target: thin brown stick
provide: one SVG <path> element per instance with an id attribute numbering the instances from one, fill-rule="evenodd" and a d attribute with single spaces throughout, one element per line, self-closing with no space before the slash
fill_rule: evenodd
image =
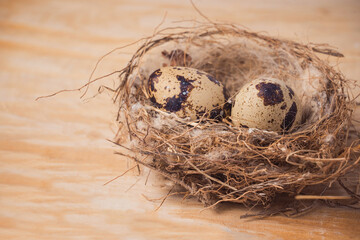
<path id="1" fill-rule="evenodd" d="M 68 92 L 80 91 L 84 88 L 89 86 L 93 83 L 97 81 L 110 76 L 116 73 L 120 73 L 121 71 L 118 70 L 113 72 L 102 76 L 92 80 L 88 82 L 84 85 L 78 88 L 74 89 L 66 89 L 58 91 L 52 94 L 47 95 L 38 97 L 34 100 L 36 101 L 40 100 L 39 99 L 52 97 L 57 95 L 61 93 Z M 83 97 L 82 95 L 81 97 Z"/>
<path id="2" fill-rule="evenodd" d="M 138 166 L 136 165 L 128 169 L 124 172 L 116 177 L 103 184 L 103 186 L 104 186 L 110 183 L 123 176 L 127 173 L 131 171 L 132 170 Z"/>
<path id="3" fill-rule="evenodd" d="M 348 200 L 353 198 L 349 196 L 325 196 L 309 195 L 298 195 L 294 197 L 296 198 L 294 199 L 299 200 L 312 200 L 316 199 L 323 200 Z"/>
<path id="4" fill-rule="evenodd" d="M 173 190 L 175 186 L 174 184 L 167 194 L 163 199 L 157 208 L 154 210 L 155 212 L 159 210 L 162 205 L 164 204 L 165 200 L 169 197 L 172 190 Z"/>

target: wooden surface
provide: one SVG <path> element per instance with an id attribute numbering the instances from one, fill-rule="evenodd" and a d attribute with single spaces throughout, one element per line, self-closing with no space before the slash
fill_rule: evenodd
<path id="1" fill-rule="evenodd" d="M 158 0 L 154 1 L 78 0 L 59 1 L 55 0 L 38 0 L 22 1 L 0 0 L 0 239 L 208 239 L 360 239 L 360 212 L 354 210 L 322 208 L 305 216 L 294 219 L 279 217 L 258 221 L 241 220 L 239 216 L 246 213 L 246 209 L 232 205 L 226 205 L 217 210 L 202 210 L 202 205 L 191 199 L 184 201 L 177 197 L 170 197 L 159 210 L 155 211 L 161 200 L 149 200 L 163 197 L 169 189 L 168 183 L 151 173 L 149 182 L 145 185 L 146 176 L 136 177 L 136 170 L 105 186 L 103 184 L 126 170 L 132 164 L 112 153 L 117 149 L 106 140 L 114 136 L 116 129 L 114 122 L 116 108 L 107 94 L 88 100 L 79 100 L 79 92 L 67 93 L 45 100 L 33 101 L 36 97 L 69 88 L 76 88 L 85 83 L 98 58 L 113 48 L 124 45 L 151 34 L 167 11 L 166 26 L 175 20 L 201 19 L 188 2 Z M 360 79 L 360 1 L 354 1 L 212 1 L 196 0 L 196 5 L 211 19 L 245 25 L 255 31 L 264 31 L 269 34 L 304 42 L 325 42 L 337 47 L 346 57 L 338 61 L 330 58 L 349 79 Z M 134 48 L 130 47 L 113 54 L 103 62 L 95 75 L 99 76 L 121 68 L 127 61 Z M 117 78 L 111 77 L 103 81 L 109 86 Z M 360 119 L 358 112 L 354 117 Z"/>

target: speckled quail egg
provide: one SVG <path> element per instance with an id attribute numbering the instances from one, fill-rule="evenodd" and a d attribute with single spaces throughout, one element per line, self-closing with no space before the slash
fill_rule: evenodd
<path id="1" fill-rule="evenodd" d="M 193 68 L 183 67 L 163 67 L 153 72 L 148 79 L 148 91 L 150 99 L 154 106 L 168 112 L 176 113 L 180 117 L 188 117 L 192 120 L 199 118 L 205 113 L 209 111 L 211 118 L 217 118 L 224 114 L 223 107 L 226 101 L 226 91 L 223 85 L 211 75 L 205 72 Z"/>
<path id="2" fill-rule="evenodd" d="M 302 108 L 299 100 L 292 89 L 281 80 L 269 78 L 261 78 L 250 82 L 243 86 L 234 99 L 235 102 L 232 108 L 231 117 L 233 123 L 237 126 L 256 128 L 264 130 L 282 132 L 286 132 L 291 130 L 301 122 L 301 116 Z"/>

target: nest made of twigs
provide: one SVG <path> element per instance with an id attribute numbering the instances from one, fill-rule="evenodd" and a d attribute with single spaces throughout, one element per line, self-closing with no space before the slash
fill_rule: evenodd
<path id="1" fill-rule="evenodd" d="M 345 77 L 317 55 L 324 54 L 342 58 L 342 54 L 323 45 L 309 44 L 305 45 L 292 41 L 279 39 L 241 29 L 233 25 L 208 23 L 190 27 L 175 27 L 159 30 L 152 36 L 145 39 L 126 66 L 120 73 L 120 83 L 115 96 L 119 105 L 118 120 L 121 126 L 115 142 L 124 148 L 123 154 L 133 159 L 138 163 L 158 172 L 175 183 L 181 185 L 189 194 L 194 196 L 207 205 L 215 205 L 221 202 L 238 202 L 249 206 L 258 205 L 268 206 L 279 193 L 293 196 L 301 193 L 305 187 L 322 183 L 329 185 L 359 162 L 358 158 L 351 157 L 357 143 L 349 147 L 345 146 L 350 118 L 353 107 L 347 91 Z M 200 120 L 191 121 L 156 109 L 148 98 L 146 86 L 149 75 L 155 70 L 166 65 L 186 66 L 202 70 L 211 74 L 224 85 L 232 97 L 247 82 L 262 76 L 280 79 L 297 91 L 303 105 L 302 125 L 293 132 L 281 134 L 274 132 L 236 127 L 226 120 L 220 121 L 210 119 L 205 116 Z"/>

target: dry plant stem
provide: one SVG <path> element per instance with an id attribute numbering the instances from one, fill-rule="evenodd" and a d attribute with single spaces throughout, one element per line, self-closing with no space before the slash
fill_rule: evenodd
<path id="1" fill-rule="evenodd" d="M 104 186 L 123 176 L 130 171 L 137 167 L 139 165 L 136 165 L 128 169 L 123 173 L 116 177 L 103 184 Z"/>
<path id="2" fill-rule="evenodd" d="M 346 148 L 345 143 L 349 133 L 349 129 L 354 103 L 346 93 L 348 82 L 343 75 L 318 57 L 318 53 L 339 57 L 344 56 L 327 45 L 313 44 L 302 44 L 287 40 L 279 39 L 242 29 L 230 24 L 195 22 L 196 26 L 190 27 L 174 27 L 156 30 L 152 36 L 145 38 L 124 69 L 120 71 L 119 82 L 114 99 L 119 105 L 117 120 L 121 123 L 115 143 L 133 154 L 119 153 L 179 184 L 187 191 L 186 196 L 193 195 L 206 205 L 212 207 L 222 202 L 237 202 L 250 207 L 257 205 L 270 206 L 279 194 L 287 194 L 292 200 L 296 196 L 307 195 L 303 191 L 306 187 L 322 183 L 330 185 L 359 163 L 359 159 L 355 156 L 359 151 L 359 140 Z M 148 69 L 147 64 L 158 61 L 158 68 L 162 66 L 162 51 L 172 52 L 174 44 L 193 58 L 189 66 L 208 72 L 225 85 L 230 96 L 234 96 L 244 82 L 257 77 L 266 76 L 275 77 L 301 87 L 305 84 L 315 92 L 302 96 L 311 106 L 305 109 L 303 123 L 296 131 L 288 133 L 277 133 L 258 130 L 234 127 L 229 119 L 218 121 L 208 118 L 205 113 L 197 122 L 178 118 L 176 115 L 162 112 L 151 105 L 146 89 L 148 76 L 154 69 Z M 289 208 L 276 211 L 290 216 L 307 212 L 308 206 L 293 212 Z M 142 155 L 148 156 L 147 160 L 140 160 Z M 310 194 L 326 198 L 320 194 Z M 348 193 L 352 199 L 358 199 Z"/>
<path id="3" fill-rule="evenodd" d="M 328 200 L 346 200 L 353 199 L 349 196 L 325 196 L 309 195 L 298 195 L 294 197 L 296 198 L 294 199 L 299 200 L 311 200 L 315 199 Z"/>
<path id="4" fill-rule="evenodd" d="M 74 89 L 67 89 L 61 90 L 51 94 L 42 96 L 36 98 L 35 101 L 38 101 L 39 99 L 52 97 L 57 95 L 61 93 L 68 92 L 80 91 L 85 88 L 86 89 L 84 93 L 81 95 L 81 99 L 85 95 L 89 86 L 95 82 L 99 81 L 100 80 L 115 74 L 118 73 L 120 73 L 124 70 L 119 70 L 121 71 L 115 71 L 97 78 L 94 79 L 90 79 L 92 78 L 92 74 L 91 76 L 88 82 L 82 86 L 78 88 Z"/>

